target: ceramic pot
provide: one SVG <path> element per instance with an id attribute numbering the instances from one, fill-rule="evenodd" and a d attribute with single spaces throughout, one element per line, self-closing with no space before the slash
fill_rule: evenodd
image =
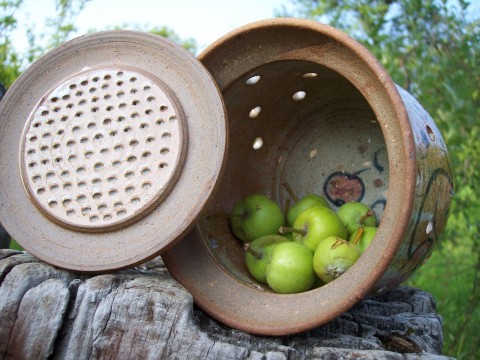
<path id="1" fill-rule="evenodd" d="M 410 94 L 395 84 L 381 65 L 363 46 L 342 32 L 326 25 L 300 19 L 274 19 L 246 25 L 224 36 L 205 50 L 199 58 L 212 75 L 222 94 L 228 115 L 228 160 L 215 197 L 208 203 L 204 214 L 192 232 L 163 256 L 170 271 L 193 295 L 199 306 L 223 323 L 251 333 L 277 335 L 299 332 L 321 325 L 335 318 L 366 296 L 391 289 L 404 281 L 429 258 L 446 223 L 452 195 L 452 178 L 445 144 L 432 118 Z M 287 181 L 299 196 L 316 193 L 326 197 L 333 209 L 348 201 L 361 201 L 375 209 L 379 223 L 378 231 L 371 245 L 351 269 L 331 283 L 307 292 L 289 295 L 276 294 L 247 274 L 241 243 L 231 233 L 228 221 L 222 214 L 230 214 L 235 203 L 250 194 L 264 194 L 284 205 L 288 196 L 281 183 Z"/>

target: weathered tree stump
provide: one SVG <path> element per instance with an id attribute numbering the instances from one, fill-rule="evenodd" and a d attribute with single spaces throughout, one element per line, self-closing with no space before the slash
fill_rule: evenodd
<path id="1" fill-rule="evenodd" d="M 191 295 L 169 275 L 160 257 L 134 269 L 101 275 L 85 275 L 58 269 L 42 262 L 27 253 L 0 249 L 0 358 L 9 359 L 252 359 L 448 359 L 441 355 L 443 337 L 440 317 L 436 314 L 434 300 L 429 294 L 414 288 L 402 287 L 381 296 L 364 300 L 345 314 L 325 325 L 304 333 L 282 337 L 254 336 L 222 325 L 195 307 Z"/>

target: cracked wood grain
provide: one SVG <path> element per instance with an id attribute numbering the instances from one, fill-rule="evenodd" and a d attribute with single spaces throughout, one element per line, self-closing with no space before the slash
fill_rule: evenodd
<path id="1" fill-rule="evenodd" d="M 255 336 L 228 327 L 214 320 L 196 307 L 191 296 L 183 287 L 170 277 L 160 258 L 154 260 L 134 269 L 101 275 L 84 275 L 57 269 L 36 259 L 27 253 L 0 249 L 0 359 L 251 359 L 288 360 L 301 359 L 367 359 L 438 360 L 447 358 L 440 355 L 443 341 L 440 317 L 435 313 L 435 303 L 430 295 L 417 289 L 402 287 L 376 298 L 366 299 L 346 313 L 326 325 L 304 333 L 282 337 Z"/>

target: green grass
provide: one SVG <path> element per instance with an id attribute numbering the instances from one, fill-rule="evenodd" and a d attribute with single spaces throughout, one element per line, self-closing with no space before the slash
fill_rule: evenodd
<path id="1" fill-rule="evenodd" d="M 409 285 L 417 287 L 431 293 L 435 298 L 437 305 L 437 310 L 443 319 L 444 341 L 443 354 L 460 359 L 480 359 L 480 337 L 478 328 L 480 321 L 480 286 L 479 282 L 480 270 L 480 256 L 474 250 L 474 241 L 466 241 L 458 243 L 444 241 L 441 247 L 437 248 L 428 262 L 419 269 L 408 282 Z"/>

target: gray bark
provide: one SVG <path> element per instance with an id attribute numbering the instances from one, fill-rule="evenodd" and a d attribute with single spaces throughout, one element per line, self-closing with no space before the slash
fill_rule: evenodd
<path id="1" fill-rule="evenodd" d="M 400 287 L 379 297 L 364 300 L 349 311 L 328 324 L 304 333 L 282 337 L 255 336 L 228 327 L 214 320 L 196 307 L 190 294 L 169 275 L 160 257 L 134 269 L 104 275 L 86 275 L 61 270 L 39 261 L 27 253 L 0 249 L 0 359 L 256 359 L 272 360 L 289 359 L 396 359 L 407 360 L 448 359 L 441 354 L 443 340 L 441 318 L 436 314 L 434 300 L 428 293 L 410 287 Z"/>

